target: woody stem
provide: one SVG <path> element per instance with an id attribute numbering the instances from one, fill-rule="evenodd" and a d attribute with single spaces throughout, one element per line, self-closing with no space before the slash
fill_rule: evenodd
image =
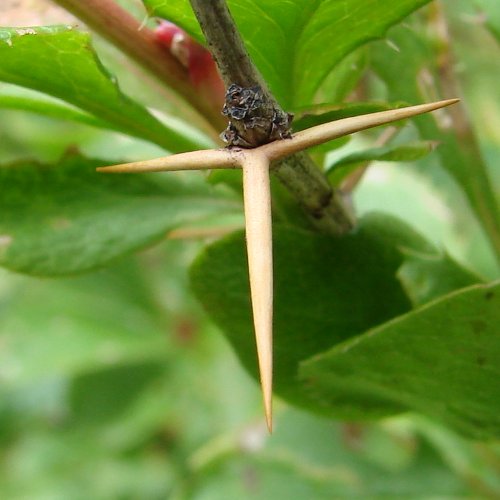
<path id="1" fill-rule="evenodd" d="M 251 60 L 224 0 L 190 0 L 201 27 L 227 86 L 234 83 L 244 87 L 251 87 L 257 85 L 262 89 L 263 97 L 262 108 L 272 108 L 273 112 L 266 115 L 286 115 L 268 89 L 264 80 Z M 334 234 L 343 234 L 352 229 L 354 221 L 352 215 L 341 197 L 335 192 L 325 176 L 306 153 L 298 153 L 282 161 L 277 162 L 273 171 L 277 178 L 290 192 L 310 217 L 311 222 L 318 230 Z M 243 123 L 234 122 L 239 134 L 254 148 L 267 141 L 253 129 L 249 132 Z M 263 129 L 272 129 L 272 123 Z"/>

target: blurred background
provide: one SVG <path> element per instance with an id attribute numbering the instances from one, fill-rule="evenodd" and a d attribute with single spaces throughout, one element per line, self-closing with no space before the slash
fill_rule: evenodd
<path id="1" fill-rule="evenodd" d="M 259 386 L 244 371 L 220 332 L 208 319 L 189 291 L 188 274 L 189 264 L 206 242 L 242 223 L 239 216 L 203 233 L 202 229 L 174 233 L 161 244 L 103 269 L 83 276 L 60 279 L 38 279 L 0 270 L 0 497 L 7 499 L 156 499 L 169 498 L 224 499 L 263 498 L 500 498 L 500 443 L 473 443 L 421 415 L 406 414 L 367 425 L 330 421 L 298 410 L 277 399 L 275 433 L 269 437 L 263 421 Z M 465 265 L 488 279 L 499 273 L 469 212 L 459 213 L 462 197 L 433 154 L 413 164 L 374 163 L 354 195 L 358 214 L 378 208 L 404 218 Z M 481 3 L 447 0 L 446 5 L 453 29 L 456 64 L 465 103 L 496 187 L 500 185 L 500 38 L 488 27 Z M 0 165 L 5 165 L 28 158 L 47 163 L 59 160 L 69 148 L 77 148 L 86 156 L 108 160 L 133 160 L 164 155 L 159 147 L 120 134 L 16 110 L 0 109 Z M 116 75 L 124 92 L 175 119 L 184 120 L 183 110 L 171 103 L 149 76 L 143 74 L 115 49 L 97 37 L 94 43 L 107 68 Z M 48 2 L 3 0 L 0 6 L 1 26 L 24 26 L 75 22 L 67 13 Z M 384 84 L 373 75 L 368 63 L 360 79 L 366 99 L 384 97 Z M 342 147 L 342 155 L 370 144 L 374 137 L 367 133 Z M 425 32 L 425 8 L 407 22 Z M 23 96 L 32 92 L 0 83 L 0 92 Z M 146 15 L 139 2 L 121 2 L 141 19 Z M 369 50 L 385 50 L 392 37 L 370 45 Z M 411 124 L 402 134 L 402 140 L 418 136 Z M 334 150 L 324 161 L 333 161 L 341 150 Z"/>

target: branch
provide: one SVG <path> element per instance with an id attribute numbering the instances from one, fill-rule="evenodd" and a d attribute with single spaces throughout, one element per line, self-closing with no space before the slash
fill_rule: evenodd
<path id="1" fill-rule="evenodd" d="M 191 5 L 206 39 L 209 48 L 217 64 L 222 78 L 227 88 L 233 83 L 246 87 L 260 86 L 267 98 L 273 100 L 265 81 L 250 59 L 243 42 L 225 2 L 221 0 L 212 0 L 208 2 L 204 0 L 190 0 Z"/>
<path id="2" fill-rule="evenodd" d="M 230 119 L 230 124 L 225 134 L 230 144 L 254 147 L 288 136 L 291 117 L 279 105 L 269 90 L 264 80 L 250 58 L 224 0 L 213 0 L 209 2 L 202 0 L 190 0 L 195 13 L 227 87 L 231 92 L 231 85 L 235 84 L 244 89 L 259 88 L 263 94 L 257 96 L 261 102 L 257 110 L 252 110 L 251 120 L 239 119 L 231 120 L 231 102 L 226 101 L 226 111 Z M 333 189 L 323 174 L 306 154 L 299 154 L 275 165 L 274 172 L 279 181 L 287 188 L 309 216 L 311 223 L 321 231 L 333 234 L 342 234 L 351 230 L 354 224 L 353 216 L 340 196 Z M 232 100 L 232 95 L 228 91 L 228 97 Z"/>
<path id="3" fill-rule="evenodd" d="M 132 15 L 113 0 L 53 0 L 80 19 L 91 28 L 116 46 L 143 67 L 152 73 L 160 80 L 175 91 L 214 126 L 218 128 L 225 126 L 225 121 L 221 115 L 219 110 L 213 103 L 206 100 L 195 90 L 190 81 L 185 67 L 166 49 L 159 44 L 153 31 L 143 26 Z"/>
<path id="4" fill-rule="evenodd" d="M 269 90 L 265 81 L 250 59 L 243 42 L 224 0 L 190 0 L 194 12 L 207 41 L 208 46 L 217 64 L 219 71 L 228 91 L 224 110 L 228 117 L 230 122 L 225 138 L 230 145 L 243 145 L 247 147 L 255 147 L 279 138 L 288 134 L 291 116 L 283 111 Z M 241 116 L 242 108 L 250 99 L 252 103 L 251 117 L 246 115 Z M 232 106 L 237 114 L 232 113 Z"/>
<path id="5" fill-rule="evenodd" d="M 78 17 L 98 33 L 105 37 L 182 96 L 216 128 L 221 129 L 226 123 L 219 110 L 200 96 L 192 87 L 185 69 L 170 52 L 157 44 L 154 34 L 150 29 L 141 26 L 137 20 L 113 0 L 53 0 Z M 334 193 L 326 178 L 307 155 L 303 154 L 275 167 L 275 174 L 309 215 L 313 225 L 322 231 L 340 235 L 350 230 L 353 225 L 353 219 L 338 193 Z M 219 52 L 214 48 L 219 44 L 214 43 L 212 48 L 219 64 L 228 58 L 229 64 L 220 64 L 220 69 L 227 82 L 241 82 L 242 87 L 257 85 L 262 88 L 265 96 L 264 114 L 269 118 L 280 115 L 288 124 L 288 115 L 281 110 L 272 96 L 267 90 L 267 86 L 251 62 L 237 33 L 225 3 L 220 0 L 209 2 L 193 0 L 193 5 L 198 11 L 206 13 L 207 21 L 202 21 L 214 36 L 227 32 Z M 258 137 L 263 135 L 257 130 L 254 137 L 249 134 L 241 134 L 247 137 L 249 144 L 266 142 Z M 219 18 L 224 25 L 223 31 L 218 26 Z M 217 13 L 221 16 L 214 19 L 213 13 Z M 206 36 L 210 43 L 212 36 Z"/>

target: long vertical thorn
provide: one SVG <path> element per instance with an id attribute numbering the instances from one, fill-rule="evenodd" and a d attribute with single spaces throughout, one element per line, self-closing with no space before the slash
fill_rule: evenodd
<path id="1" fill-rule="evenodd" d="M 247 250 L 254 325 L 265 415 L 268 429 L 272 433 L 272 344 L 273 288 L 272 226 L 271 213 L 271 200 L 269 170 L 269 161 L 266 156 L 253 152 L 248 154 L 242 163 Z"/>

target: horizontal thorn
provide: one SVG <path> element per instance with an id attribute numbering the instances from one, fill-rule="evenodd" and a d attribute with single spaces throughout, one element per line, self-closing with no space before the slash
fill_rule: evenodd
<path id="1" fill-rule="evenodd" d="M 240 168 L 241 160 L 241 152 L 228 149 L 214 149 L 212 150 L 201 150 L 190 152 L 177 154 L 155 159 L 115 165 L 96 168 L 97 172 L 108 173 L 139 173 L 169 171 L 196 170 L 211 169 L 223 169 Z"/>

